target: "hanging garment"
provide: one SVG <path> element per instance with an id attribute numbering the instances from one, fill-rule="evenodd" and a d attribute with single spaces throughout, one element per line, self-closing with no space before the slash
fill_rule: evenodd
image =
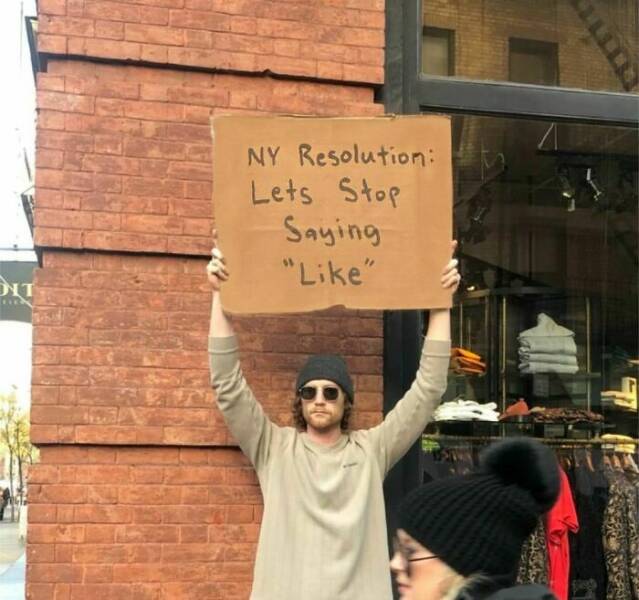
<path id="1" fill-rule="evenodd" d="M 610 483 L 609 500 L 604 512 L 603 525 L 603 544 L 608 577 L 606 600 L 639 600 L 639 539 L 636 494 L 634 487 L 625 478 L 623 473 L 607 469 L 605 473 Z"/>
<path id="2" fill-rule="evenodd" d="M 602 532 L 604 511 L 608 501 L 608 483 L 601 470 L 593 471 L 584 465 L 580 465 L 567 472 L 573 492 L 573 496 L 579 520 L 579 531 L 574 535 L 569 536 L 570 548 L 570 600 L 605 600 L 607 581 Z"/>
<path id="3" fill-rule="evenodd" d="M 546 516 L 546 538 L 549 561 L 549 586 L 556 595 L 559 600 L 568 600 L 568 594 L 570 567 L 570 557 L 568 533 L 579 531 L 579 524 L 568 479 L 564 471 L 560 468 L 560 480 L 561 484 L 559 497 Z"/>
<path id="4" fill-rule="evenodd" d="M 547 585 L 549 581 L 548 566 L 548 555 L 546 541 L 546 533 L 543 518 L 540 518 L 535 529 L 532 534 L 528 537 L 523 546 L 516 580 L 518 584 L 527 584 L 538 583 Z"/>

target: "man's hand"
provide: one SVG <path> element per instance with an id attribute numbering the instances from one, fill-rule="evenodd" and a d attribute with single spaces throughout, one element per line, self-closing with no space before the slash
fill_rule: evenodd
<path id="1" fill-rule="evenodd" d="M 206 267 L 208 279 L 214 291 L 219 293 L 222 283 L 228 280 L 229 274 L 224 257 L 222 253 L 217 246 L 217 233 L 215 230 L 213 234 L 214 241 L 214 245 L 212 249 L 212 258 Z"/>
<path id="2" fill-rule="evenodd" d="M 451 290 L 451 293 L 455 293 L 459 286 L 461 280 L 461 276 L 458 270 L 458 266 L 459 262 L 456 258 L 452 258 L 447 264 L 443 270 L 441 280 L 441 284 L 443 288 Z M 457 246 L 457 242 L 455 239 L 451 244 L 451 249 L 454 257 Z"/>

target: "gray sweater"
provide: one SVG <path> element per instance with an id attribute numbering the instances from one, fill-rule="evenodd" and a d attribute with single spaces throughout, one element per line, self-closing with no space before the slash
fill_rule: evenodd
<path id="1" fill-rule="evenodd" d="M 450 342 L 425 340 L 420 367 L 413 385 L 380 425 L 367 430 L 358 430 L 343 434 L 336 444 L 329 447 L 316 444 L 306 434 L 289 427 L 279 427 L 268 419 L 248 386 L 240 368 L 236 337 L 209 339 L 211 383 L 216 392 L 218 405 L 231 432 L 256 469 L 264 500 L 264 511 L 257 552 L 251 600 L 388 600 L 392 599 L 382 482 L 389 470 L 420 436 L 445 390 L 450 351 Z"/>

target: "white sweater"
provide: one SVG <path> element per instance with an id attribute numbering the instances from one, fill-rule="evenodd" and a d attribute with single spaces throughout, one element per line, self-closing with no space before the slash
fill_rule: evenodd
<path id="1" fill-rule="evenodd" d="M 343 435 L 333 447 L 314 444 L 306 434 L 289 427 L 277 427 L 266 416 L 247 384 L 240 369 L 236 337 L 209 339 L 211 382 L 216 392 L 218 405 L 230 430 L 256 469 L 264 499 L 264 510 L 256 559 L 251 600 L 388 600 L 392 598 L 389 570 L 389 558 L 382 482 L 389 470 L 405 453 L 421 434 L 445 390 L 450 350 L 450 342 L 426 340 L 417 377 L 411 388 L 380 425 L 368 430 L 353 431 Z"/>

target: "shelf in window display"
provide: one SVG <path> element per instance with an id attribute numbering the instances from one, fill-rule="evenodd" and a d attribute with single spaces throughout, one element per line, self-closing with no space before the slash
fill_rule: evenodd
<path id="1" fill-rule="evenodd" d="M 540 372 L 536 373 L 522 373 L 516 366 L 510 366 L 506 368 L 505 373 L 508 376 L 519 376 L 523 378 L 530 378 L 536 376 L 554 376 L 562 378 L 562 379 L 567 378 L 587 380 L 592 380 L 601 378 L 602 374 L 599 372 L 593 372 L 579 371 L 575 373 Z"/>
<path id="2" fill-rule="evenodd" d="M 521 420 L 493 422 L 487 421 L 471 420 L 473 421 L 441 421 L 430 423 L 423 434 L 427 437 L 457 438 L 480 437 L 484 436 L 497 438 L 504 437 L 516 437 L 520 436 L 544 439 L 589 440 L 599 438 L 603 433 L 614 430 L 616 426 L 600 422 L 590 422 L 586 421 L 573 423 L 528 421 Z"/>
<path id="3" fill-rule="evenodd" d="M 464 292 L 459 294 L 459 300 L 462 301 L 472 299 L 478 299 L 490 296 L 547 296 L 573 298 L 584 296 L 581 292 L 568 290 L 561 288 L 556 288 L 540 286 L 524 286 L 520 287 L 513 287 L 485 289 Z"/>

